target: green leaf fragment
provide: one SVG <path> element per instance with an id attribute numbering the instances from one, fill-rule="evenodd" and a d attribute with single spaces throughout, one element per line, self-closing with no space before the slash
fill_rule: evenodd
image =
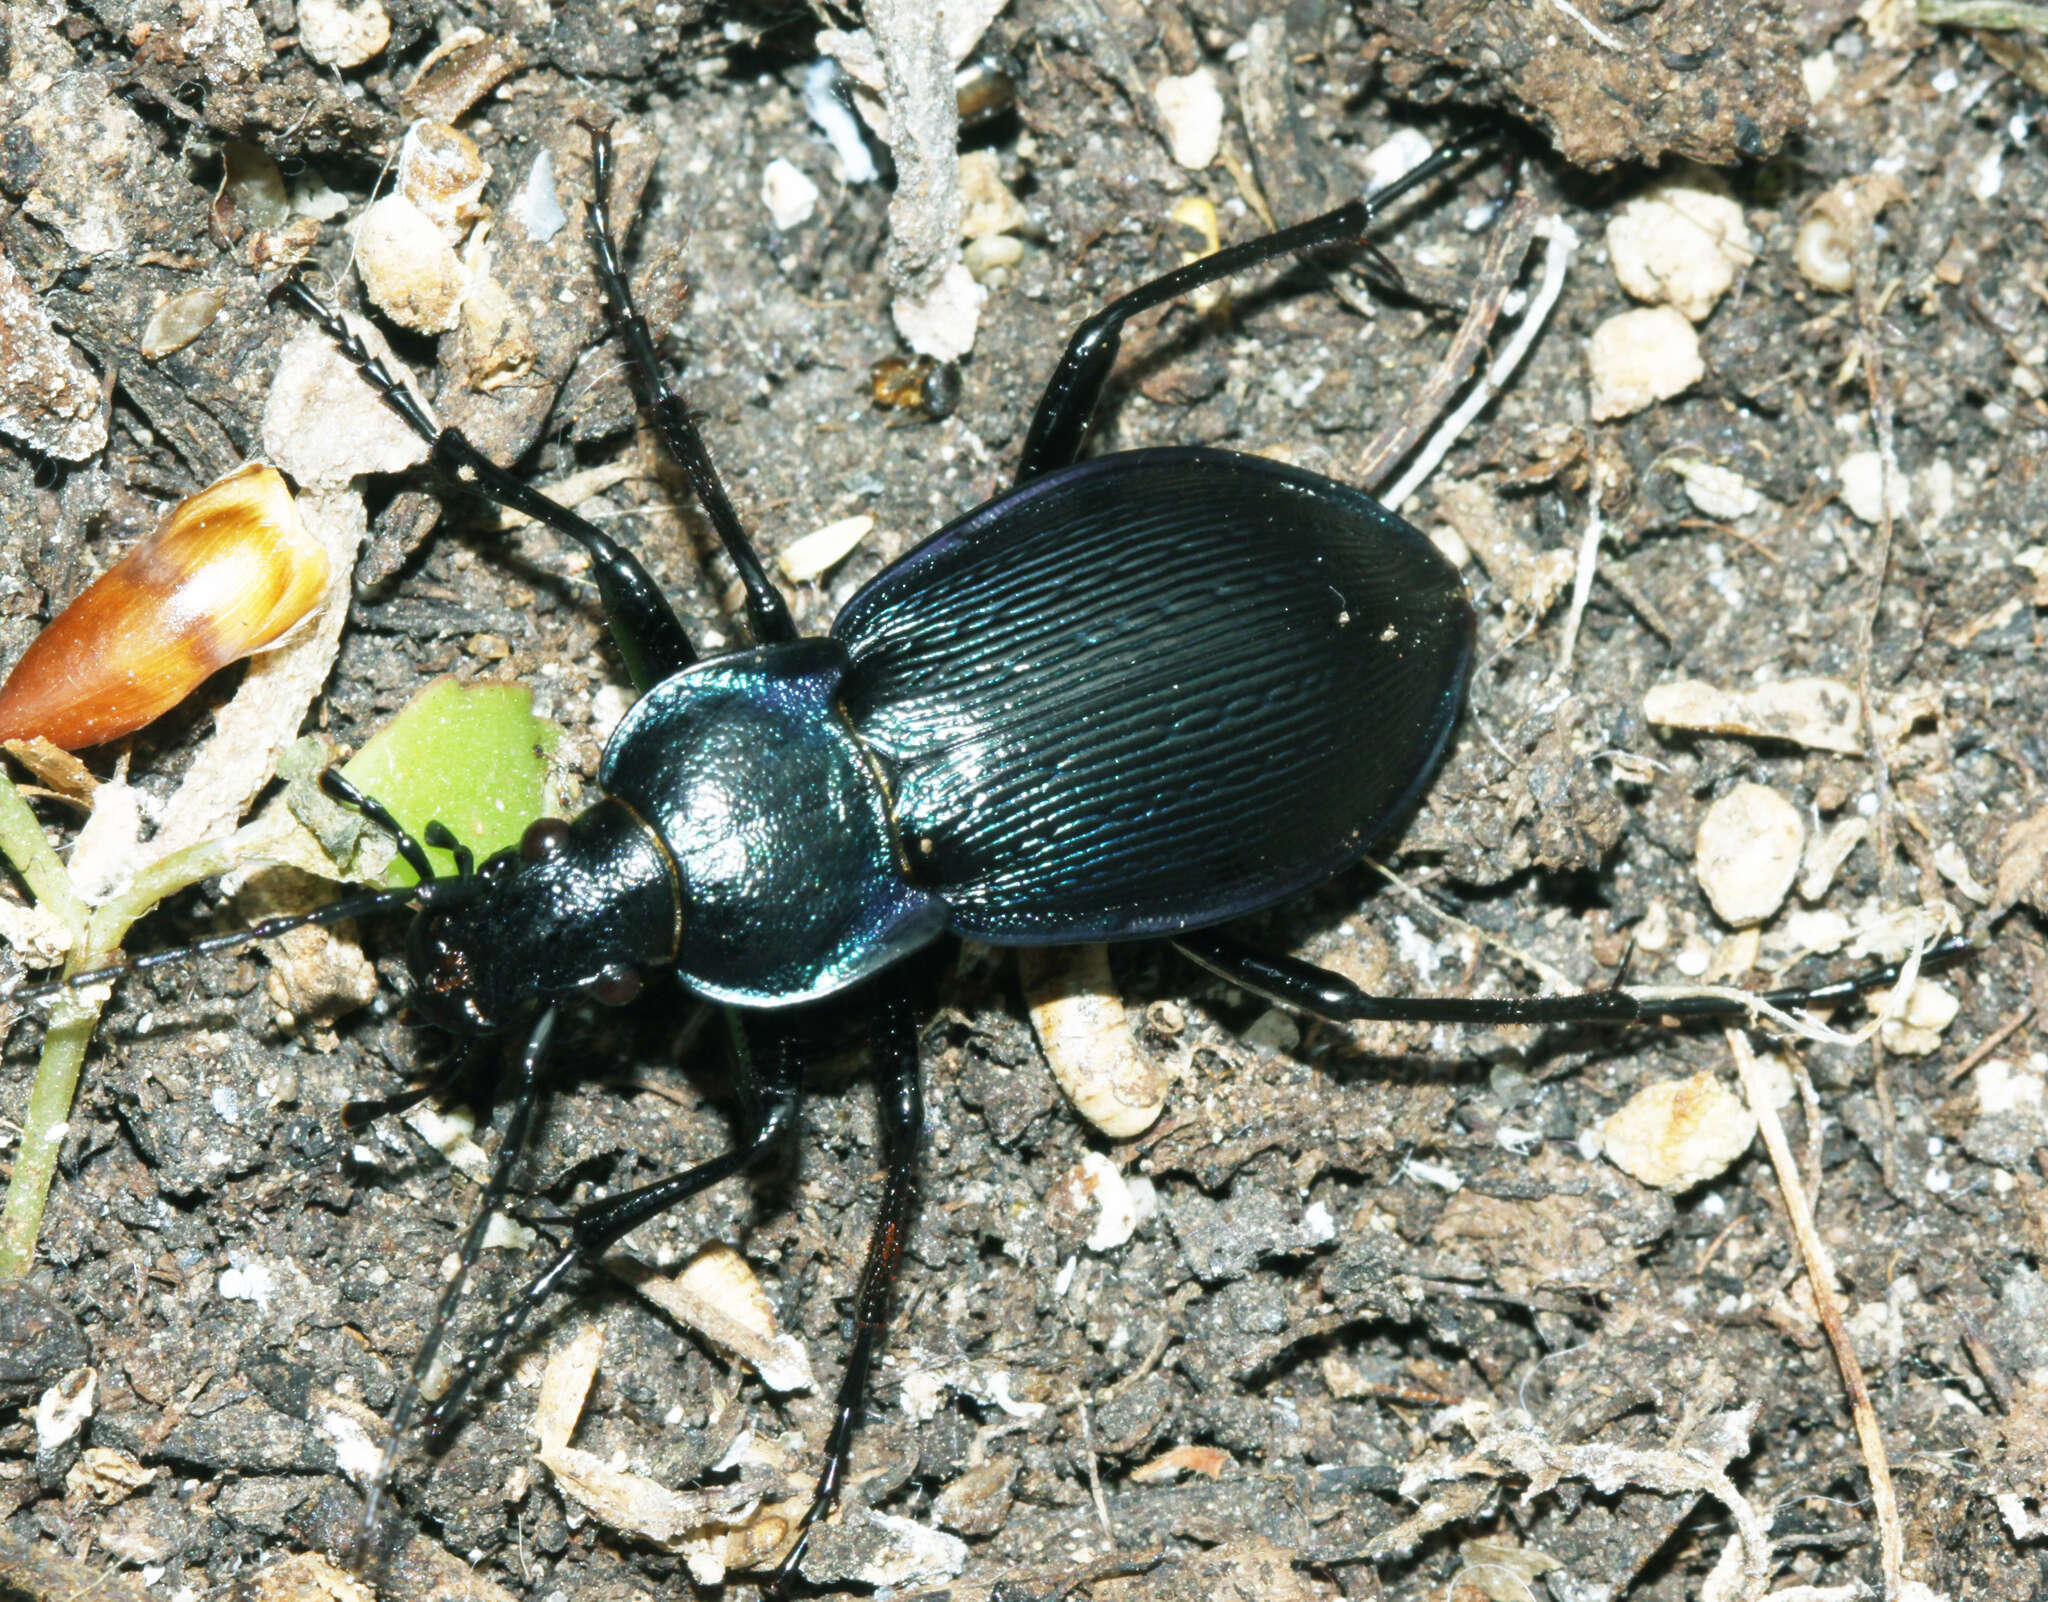
<path id="1" fill-rule="evenodd" d="M 528 824 L 554 809 L 549 760 L 560 731 L 534 714 L 530 690 L 520 685 L 466 685 L 445 676 L 429 684 L 342 768 L 343 775 L 382 804 L 418 839 L 432 822 L 441 822 L 480 859 L 517 844 Z M 394 887 L 416 883 L 416 875 L 400 860 L 394 860 L 379 882 Z M 428 848 L 436 872 L 454 872 L 454 859 L 449 852 Z"/>

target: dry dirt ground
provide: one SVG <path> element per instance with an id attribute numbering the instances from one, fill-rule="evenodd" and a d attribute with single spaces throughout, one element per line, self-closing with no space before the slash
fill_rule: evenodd
<path id="1" fill-rule="evenodd" d="M 390 335 L 444 411 L 539 482 L 622 461 L 634 469 L 582 508 L 638 548 L 701 641 L 740 642 L 727 563 L 647 453 L 583 254 L 584 114 L 618 116 L 639 205 L 631 262 L 742 513 L 769 551 L 850 514 L 875 519 L 863 545 L 790 599 L 810 630 L 921 535 L 1005 484 L 1036 389 L 1076 318 L 1188 249 L 1176 202 L 1211 200 L 1227 242 L 1356 194 L 1389 137 L 1494 122 L 1512 150 L 1380 233 L 1412 293 L 1383 295 L 1337 260 L 1235 284 L 1227 313 L 1174 310 L 1137 331 L 1099 445 L 1214 441 L 1358 479 L 1369 442 L 1416 405 L 1474 293 L 1512 186 L 1581 241 L 1534 352 L 1408 509 L 1473 550 L 1480 661 L 1445 771 L 1382 856 L 1425 901 L 1358 867 L 1247 931 L 1389 990 L 1486 994 L 1735 971 L 1754 986 L 1806 947 L 1812 976 L 1872 960 L 1846 937 L 1890 909 L 1940 901 L 1985 943 L 1941 982 L 1960 1010 L 1913 1055 L 1872 1045 L 1781 1048 L 1807 1077 L 1779 1115 L 1835 1286 L 1819 1299 L 1762 1143 L 1685 1189 L 1653 1189 L 1602 1153 L 1602 1123 L 1645 1086 L 1736 1072 L 1722 1032 L 1348 1029 L 1280 1015 L 1147 945 L 1112 955 L 1136 1050 L 1172 1077 L 1160 1121 L 1126 1142 L 1093 1134 L 1053 1085 L 1008 955 L 948 946 L 926 966 L 927 1185 L 854 1472 L 856 1506 L 966 1536 L 919 1571 L 908 1526 L 854 1519 L 820 1542 L 808 1574 L 829 1595 L 909 1574 L 908 1594 L 970 1598 L 1733 1598 L 1770 1586 L 1960 1600 L 2048 1595 L 2048 1303 L 2037 831 L 2047 769 L 2038 544 L 2048 520 L 2048 75 L 2040 35 L 1924 23 L 1899 3 L 1544 0 L 1457 6 L 1258 0 L 1012 0 L 983 43 L 1016 85 L 1015 107 L 967 134 L 1024 208 L 949 418 L 871 405 L 870 365 L 901 350 L 888 310 L 889 181 L 848 184 L 801 99 L 821 19 L 797 6 L 300 4 L 287 0 L 32 0 L 0 11 L 0 248 L 40 315 L 89 361 L 108 442 L 67 458 L 31 355 L 0 342 L 0 661 L 180 497 L 259 451 L 266 391 L 303 321 L 257 275 L 297 252 L 337 283 L 437 41 L 474 25 L 517 67 L 444 105 L 489 161 L 495 273 L 525 321 L 531 360 L 489 374 L 470 333 Z M 393 1403 L 477 1191 L 406 1124 L 344 1132 L 342 1105 L 409 1084 L 440 1048 L 399 1014 L 400 932 L 367 927 L 382 1000 L 327 1024 L 280 1017 L 263 953 L 214 958 L 124 986 L 85 1074 L 29 1289 L 7 1305 L 0 1480 L 5 1585 L 33 1596 L 299 1594 L 344 1581 L 286 1555 L 346 1552 L 360 1518 L 361 1445 Z M 820 1064 L 793 1175 L 709 1192 L 632 1240 L 656 1264 L 731 1242 L 818 1371 L 814 1390 L 784 1394 L 608 1277 L 552 1304 L 438 1453 L 406 1456 L 385 1519 L 392 1593 L 581 1602 L 692 1593 L 690 1554 L 600 1515 L 533 1457 L 536 1376 L 588 1324 L 606 1341 L 573 1444 L 674 1490 L 763 1474 L 794 1495 L 819 1454 L 875 1190 L 874 1117 L 850 1030 Z M 370 539 L 317 727 L 355 744 L 434 675 L 527 683 L 586 781 L 620 682 L 584 566 L 552 535 L 490 532 L 479 509 L 420 474 L 367 478 Z M 718 1153 L 739 1115 L 722 1036 L 680 995 L 658 991 L 624 1014 L 578 1013 L 520 1185 L 527 1208 L 563 1207 Z M 1701 373 L 1675 397 L 1593 421 L 1590 338 L 1632 302 L 1604 246 L 1619 209 L 1687 157 L 1718 163 L 1750 243 L 1697 333 Z M 1705 811 L 1743 783 L 1775 791 L 1821 850 L 1755 942 L 1730 937 L 1694 873 Z M 1675 730 L 1645 716 L 1652 687 L 1686 680 L 1744 693 L 1803 677 L 1847 686 L 1846 740 Z M 168 795 L 233 687 L 233 674 L 93 766 Z M 1199 171 L 1175 163 L 1151 86 L 1206 67 L 1223 93 L 1222 152 Z M 151 362 L 138 349 L 155 308 L 199 287 L 222 297 L 200 338 Z M 539 245 L 507 219 L 544 147 L 571 225 Z M 261 150 L 318 216 L 269 217 L 224 172 Z M 168 945 L 239 916 L 203 891 L 162 912 L 133 944 Z M 85 1363 L 95 1392 L 82 1430 L 36 1429 L 37 1397 Z M 1128 1240 L 1100 1247 L 1096 1154 L 1146 1206 Z M 818 184 L 815 214 L 778 231 L 761 196 L 777 158 Z M 311 42 L 374 12 L 390 37 L 358 66 L 316 62 Z M 11 1022 L 0 1091 L 18 1122 L 42 1032 Z M 1592 521 L 1603 537 L 1568 665 L 1566 580 Z M 488 1252 L 476 1306 L 503 1296 L 540 1248 Z M 1903 498 L 1887 519 L 1869 478 L 1889 452 Z M 1822 1326 L 1826 1304 L 1861 1368 L 1851 1385 Z M 67 840 L 78 810 L 42 801 L 44 822 Z"/>

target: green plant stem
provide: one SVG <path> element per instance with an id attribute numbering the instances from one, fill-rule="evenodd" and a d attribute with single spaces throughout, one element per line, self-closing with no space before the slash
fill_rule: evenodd
<path id="1" fill-rule="evenodd" d="M 123 893 L 97 908 L 87 908 L 15 787 L 0 774 L 0 849 L 22 874 L 39 904 L 60 915 L 72 932 L 72 947 L 64 969 L 66 976 L 112 962 L 133 923 L 169 895 L 248 860 L 244 830 L 224 840 L 205 842 L 170 855 L 143 871 Z M 54 1002 L 4 1203 L 0 1205 L 0 1281 L 18 1279 L 32 1267 L 40 1228 L 86 1053 L 108 992 L 103 986 L 64 993 Z"/>
<path id="2" fill-rule="evenodd" d="M 66 867 L 49 844 L 37 819 L 15 786 L 4 774 L 0 774 L 0 854 L 4 854 L 21 874 L 37 904 L 60 918 L 71 932 L 75 942 L 83 936 L 89 910 L 74 889 Z"/>

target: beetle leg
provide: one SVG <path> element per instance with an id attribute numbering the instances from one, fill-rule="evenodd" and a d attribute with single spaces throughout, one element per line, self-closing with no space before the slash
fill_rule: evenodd
<path id="1" fill-rule="evenodd" d="M 679 1173 L 572 1210 L 568 1222 L 569 1240 L 534 1278 L 507 1303 L 471 1350 L 454 1365 L 450 1386 L 425 1415 L 425 1433 L 432 1436 L 445 1428 L 477 1381 L 491 1370 L 530 1316 L 558 1290 L 570 1270 L 579 1264 L 590 1265 L 635 1228 L 719 1182 L 752 1169 L 777 1153 L 794 1133 L 800 1115 L 802 1066 L 797 1053 L 782 1048 L 778 1033 L 776 1049 L 747 1052 L 742 1038 L 741 1078 L 753 1080 L 749 1101 L 752 1127 L 746 1138 L 730 1152 Z M 747 1027 L 768 1033 L 767 1021 L 756 1015 Z"/>
<path id="2" fill-rule="evenodd" d="M 591 128 L 594 186 L 587 216 L 587 231 L 596 257 L 597 275 L 608 300 L 614 324 L 625 344 L 668 453 L 681 466 L 745 588 L 747 617 L 757 644 L 783 643 L 799 637 L 785 601 L 770 579 L 727 494 L 696 423 L 667 382 L 648 325 L 634 303 L 611 233 L 609 194 L 614 155 L 608 131 Z"/>
<path id="3" fill-rule="evenodd" d="M 433 465 L 451 480 L 543 524 L 582 546 L 587 553 L 613 637 L 634 685 L 643 692 L 697 660 L 696 653 L 667 599 L 634 555 L 588 521 L 535 490 L 485 456 L 457 428 L 439 428 L 421 404 L 337 313 L 295 276 L 284 283 L 284 291 L 322 328 L 383 399 L 431 448 Z"/>
<path id="4" fill-rule="evenodd" d="M 854 1301 L 854 1338 L 834 1405 L 834 1418 L 816 1491 L 789 1550 L 763 1589 L 767 1596 L 780 1596 L 795 1582 L 814 1524 L 833 1507 L 843 1486 L 853 1440 L 875 1360 L 889 1320 L 893 1294 L 917 1197 L 923 1118 L 917 1034 L 906 987 L 899 983 L 883 986 L 870 1027 L 870 1048 L 877 1080 L 878 1119 L 884 1150 L 885 1186 Z"/>
<path id="5" fill-rule="evenodd" d="M 1400 276 L 1386 256 L 1360 238 L 1381 211 L 1401 195 L 1443 173 L 1478 146 L 1468 140 L 1439 148 L 1407 173 L 1374 193 L 1320 216 L 1192 261 L 1127 293 L 1084 321 L 1072 336 L 1033 414 L 1016 479 L 1018 485 L 1078 460 L 1091 418 L 1118 353 L 1123 325 L 1130 317 L 1167 303 L 1211 283 L 1275 259 L 1343 242 L 1359 242 L 1374 265 L 1399 284 Z"/>
<path id="6" fill-rule="evenodd" d="M 1884 988 L 1898 981 L 1906 964 L 1894 962 L 1817 986 L 1788 988 L 1749 996 L 1708 992 L 1663 994 L 1653 990 L 1612 988 L 1555 996 L 1483 998 L 1463 997 L 1373 996 L 1339 975 L 1298 959 L 1255 952 L 1228 936 L 1211 930 L 1174 936 L 1173 945 L 1196 963 L 1228 981 L 1280 1005 L 1336 1020 L 1486 1024 L 1622 1023 L 1662 1017 L 1739 1019 L 1752 1016 L 1757 1002 L 1778 1008 L 1836 1005 L 1859 994 Z M 1920 959 L 1923 972 L 1949 966 L 1968 957 L 1975 949 L 1967 940 L 1951 939 L 1934 946 Z"/>
<path id="7" fill-rule="evenodd" d="M 513 1173 L 527 1140 L 538 1104 L 541 1074 L 558 1013 L 551 1006 L 537 1020 L 522 1051 L 514 1099 L 497 1156 L 477 1210 L 461 1242 L 456 1271 L 446 1285 L 391 1417 L 391 1432 L 370 1486 L 360 1532 L 367 1548 L 375 1545 L 381 1501 L 400 1453 L 408 1441 L 424 1378 L 433 1366 L 473 1268 L 481 1254 L 489 1222 L 509 1192 Z"/>

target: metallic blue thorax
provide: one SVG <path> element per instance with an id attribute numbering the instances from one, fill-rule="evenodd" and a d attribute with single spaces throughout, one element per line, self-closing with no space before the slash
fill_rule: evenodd
<path id="1" fill-rule="evenodd" d="M 684 912 L 677 971 L 687 987 L 713 1000 L 755 1007 L 793 1004 L 841 991 L 936 937 L 948 922 L 945 903 L 907 883 L 879 774 L 834 700 L 849 664 L 845 647 L 824 638 L 722 655 L 659 683 L 630 710 L 606 748 L 600 775 L 604 790 L 637 811 L 671 849 L 679 872 Z"/>

